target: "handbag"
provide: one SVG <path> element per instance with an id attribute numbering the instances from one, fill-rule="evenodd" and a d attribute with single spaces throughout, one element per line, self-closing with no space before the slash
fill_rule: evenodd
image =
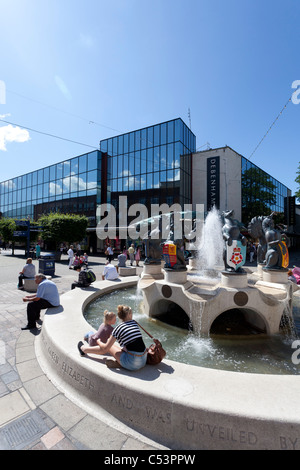
<path id="1" fill-rule="evenodd" d="M 150 345 L 150 346 L 147 351 L 147 359 L 146 363 L 151 365 L 155 365 L 160 363 L 164 358 L 166 356 L 166 352 L 162 346 L 161 342 L 153 337 L 150 333 L 143 328 L 138 322 L 136 322 L 139 326 L 141 328 L 153 339 L 154 343 Z"/>

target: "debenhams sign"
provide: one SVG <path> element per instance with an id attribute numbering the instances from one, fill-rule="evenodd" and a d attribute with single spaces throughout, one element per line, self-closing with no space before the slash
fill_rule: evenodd
<path id="1" fill-rule="evenodd" d="M 211 210 L 215 206 L 219 209 L 220 203 L 220 157 L 218 156 L 216 157 L 212 157 L 207 159 L 207 211 Z"/>

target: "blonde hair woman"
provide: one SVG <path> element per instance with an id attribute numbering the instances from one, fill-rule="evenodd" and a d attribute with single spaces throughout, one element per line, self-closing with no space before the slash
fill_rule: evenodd
<path id="1" fill-rule="evenodd" d="M 117 363 L 126 369 L 131 370 L 138 370 L 145 366 L 147 358 L 147 350 L 143 340 L 141 332 L 136 321 L 132 319 L 132 310 L 129 306 L 119 305 L 118 308 L 118 316 L 121 322 L 118 326 L 114 328 L 112 334 L 106 343 L 103 343 L 99 340 L 97 341 L 98 345 L 94 347 L 84 346 L 82 342 L 78 342 L 78 348 L 81 355 L 92 354 L 99 354 L 103 355 L 109 353 L 116 359 Z M 110 366 L 112 365 L 108 360 L 107 365 Z M 117 341 L 120 345 L 120 346 L 114 343 Z"/>

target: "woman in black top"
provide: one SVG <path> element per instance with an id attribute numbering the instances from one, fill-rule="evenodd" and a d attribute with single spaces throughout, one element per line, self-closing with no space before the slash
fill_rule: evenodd
<path id="1" fill-rule="evenodd" d="M 118 307 L 118 316 L 122 322 L 113 330 L 112 334 L 106 343 L 103 343 L 99 340 L 97 341 L 98 345 L 93 347 L 84 346 L 82 342 L 78 343 L 78 348 L 81 355 L 90 354 L 105 354 L 110 353 L 122 367 L 131 370 L 137 370 L 145 366 L 147 358 L 147 350 L 145 345 L 138 325 L 132 318 L 132 312 L 131 307 L 120 305 Z M 114 343 L 118 340 L 119 345 Z"/>

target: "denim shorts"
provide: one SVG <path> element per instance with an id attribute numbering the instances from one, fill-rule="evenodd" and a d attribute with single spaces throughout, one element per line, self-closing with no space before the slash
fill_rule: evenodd
<path id="1" fill-rule="evenodd" d="M 147 357 L 147 350 L 145 349 L 144 353 L 132 351 L 128 352 L 124 351 L 121 354 L 120 359 L 120 363 L 123 368 L 130 370 L 137 370 L 142 368 L 146 365 Z"/>

